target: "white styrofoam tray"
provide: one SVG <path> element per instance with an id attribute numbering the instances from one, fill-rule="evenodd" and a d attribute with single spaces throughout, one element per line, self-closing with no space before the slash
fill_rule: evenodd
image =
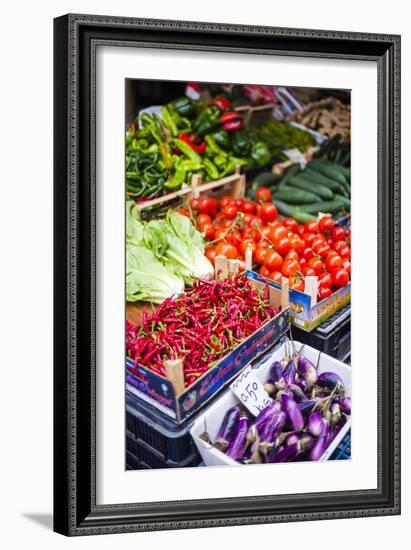
<path id="1" fill-rule="evenodd" d="M 205 432 L 209 434 L 211 441 L 215 440 L 226 411 L 231 407 L 238 404 L 237 396 L 229 389 L 195 421 L 191 429 L 191 435 L 206 466 L 228 465 L 237 467 L 242 465 L 200 438 L 201 434 Z M 341 378 L 345 388 L 345 394 L 351 397 L 351 368 L 343 363 L 309 346 L 294 341 L 297 350 L 302 348 L 302 354 L 315 365 L 318 365 L 318 372 L 335 372 Z M 260 382 L 265 383 L 269 377 L 269 368 L 275 360 L 281 361 L 286 354 L 286 343 L 276 349 L 260 364 L 255 373 Z M 328 460 L 347 433 L 351 426 L 351 416 L 321 457 L 321 461 Z"/>

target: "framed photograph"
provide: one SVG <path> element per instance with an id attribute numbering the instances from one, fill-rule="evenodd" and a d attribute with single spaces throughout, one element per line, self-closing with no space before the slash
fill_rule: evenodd
<path id="1" fill-rule="evenodd" d="M 67 536 L 400 514 L 400 36 L 68 14 L 54 20 L 54 209 L 55 213 L 54 530 Z"/>

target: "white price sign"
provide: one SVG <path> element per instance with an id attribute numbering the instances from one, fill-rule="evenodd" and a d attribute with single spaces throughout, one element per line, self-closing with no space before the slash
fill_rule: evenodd
<path id="1" fill-rule="evenodd" d="M 284 151 L 284 152 L 292 162 L 299 163 L 302 169 L 306 166 L 307 162 L 306 158 L 304 156 L 298 149 L 294 148 L 295 149 L 289 149 Z"/>
<path id="2" fill-rule="evenodd" d="M 244 372 L 240 374 L 236 380 L 230 385 L 231 390 L 232 390 L 241 402 L 256 417 L 272 400 L 264 389 L 263 385 L 261 383 L 257 378 L 250 366 Z"/>

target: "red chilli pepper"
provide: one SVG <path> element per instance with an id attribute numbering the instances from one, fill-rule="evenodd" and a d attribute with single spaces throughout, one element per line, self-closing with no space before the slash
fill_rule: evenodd
<path id="1" fill-rule="evenodd" d="M 179 138 L 192 148 L 196 152 L 201 155 L 204 154 L 206 148 L 206 144 L 203 140 L 200 144 L 195 144 L 194 141 L 195 137 L 194 135 L 190 135 L 183 133 L 179 134 Z"/>

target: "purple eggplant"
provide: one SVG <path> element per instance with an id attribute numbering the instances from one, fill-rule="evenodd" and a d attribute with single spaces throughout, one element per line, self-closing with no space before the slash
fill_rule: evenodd
<path id="1" fill-rule="evenodd" d="M 331 426 L 333 426 L 337 425 L 341 418 L 341 407 L 339 403 L 337 402 L 332 402 L 330 408 L 330 418 L 329 423 L 330 421 Z"/>
<path id="2" fill-rule="evenodd" d="M 309 455 L 309 460 L 318 461 L 323 455 L 328 446 L 329 442 L 328 440 L 330 432 L 330 428 L 328 424 L 326 424 L 324 429 L 320 437 L 316 440 L 311 449 Z"/>
<path id="3" fill-rule="evenodd" d="M 248 444 L 247 436 L 250 426 L 251 422 L 248 417 L 241 416 L 238 422 L 237 428 L 228 447 L 226 451 L 227 456 L 228 456 L 234 460 L 241 460 Z"/>
<path id="4" fill-rule="evenodd" d="M 299 407 L 293 397 L 285 394 L 283 394 L 281 398 L 282 400 L 282 407 L 287 417 L 288 422 L 292 426 L 293 430 L 298 431 L 302 430 L 304 426 L 304 419 Z"/>
<path id="5" fill-rule="evenodd" d="M 239 421 L 240 417 L 240 409 L 237 407 L 233 407 L 228 409 L 225 415 L 222 423 L 218 432 L 217 437 L 215 443 L 215 447 L 222 451 L 225 451 L 229 445 L 238 426 Z"/>
<path id="6" fill-rule="evenodd" d="M 284 443 L 284 445 L 290 445 L 297 444 L 300 440 L 300 435 L 295 432 L 290 432 L 286 437 Z"/>
<path id="7" fill-rule="evenodd" d="M 296 380 L 296 371 L 295 364 L 294 360 L 290 360 L 283 369 L 282 374 L 284 381 L 287 386 L 290 384 L 294 384 Z"/>
<path id="8" fill-rule="evenodd" d="M 296 380 L 295 384 L 306 394 L 309 389 L 305 380 L 301 378 L 297 379 L 299 380 Z"/>
<path id="9" fill-rule="evenodd" d="M 256 418 L 255 425 L 257 431 L 260 436 L 262 435 L 267 422 L 270 422 L 275 414 L 281 410 L 281 405 L 279 401 L 273 400 L 275 401 L 271 401 L 269 405 L 265 407 L 262 411 L 260 411 Z"/>
<path id="10" fill-rule="evenodd" d="M 273 382 L 275 384 L 278 386 L 284 386 L 283 372 L 283 368 L 280 362 L 279 361 L 275 361 L 271 367 L 270 370 L 270 375 Z"/>
<path id="11" fill-rule="evenodd" d="M 340 377 L 336 373 L 332 372 L 322 372 L 318 377 L 317 384 L 320 386 L 329 388 L 333 390 L 336 388 L 339 389 L 344 389 L 343 383 Z"/>
<path id="12" fill-rule="evenodd" d="M 341 409 L 343 413 L 347 415 L 351 415 L 351 397 L 344 397 L 341 401 Z"/>
<path id="13" fill-rule="evenodd" d="M 295 384 L 290 384 L 288 388 L 289 390 L 292 394 L 296 402 L 299 403 L 303 401 L 307 401 L 308 399 L 304 392 L 300 387 L 299 385 Z"/>
<path id="14" fill-rule="evenodd" d="M 313 364 L 304 357 L 300 355 L 298 359 L 297 368 L 298 372 L 305 381 L 308 387 L 312 386 L 317 382 L 318 376 L 317 370 Z"/>
<path id="15" fill-rule="evenodd" d="M 298 455 L 298 444 L 289 445 L 278 447 L 280 448 L 274 447 L 268 458 L 268 462 L 273 463 L 278 463 L 291 461 L 296 459 Z"/>
<path id="16" fill-rule="evenodd" d="M 303 401 L 297 404 L 303 416 L 309 415 L 317 402 L 314 398 L 311 400 Z"/>
<path id="17" fill-rule="evenodd" d="M 273 446 L 277 438 L 284 426 L 287 418 L 285 412 L 281 411 L 275 411 L 270 419 L 265 425 L 261 434 L 259 434 L 260 443 L 259 444 L 259 449 L 261 453 L 266 457 L 268 452 Z"/>
<path id="18" fill-rule="evenodd" d="M 326 423 L 320 411 L 312 411 L 308 418 L 307 426 L 310 433 L 314 436 L 319 437 L 323 432 L 325 428 Z"/>

